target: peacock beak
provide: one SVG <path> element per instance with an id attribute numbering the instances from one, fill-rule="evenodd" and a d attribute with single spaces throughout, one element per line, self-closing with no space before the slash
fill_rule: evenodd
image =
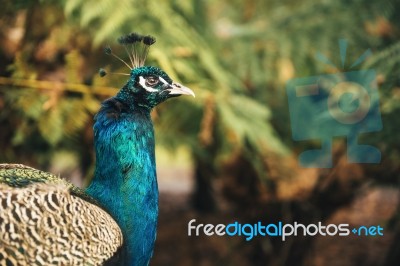
<path id="1" fill-rule="evenodd" d="M 184 86 L 178 83 L 174 82 L 173 82 L 167 90 L 169 91 L 169 95 L 177 95 L 175 96 L 182 95 L 192 95 L 194 98 L 195 96 L 195 95 L 193 91 L 187 87 Z"/>

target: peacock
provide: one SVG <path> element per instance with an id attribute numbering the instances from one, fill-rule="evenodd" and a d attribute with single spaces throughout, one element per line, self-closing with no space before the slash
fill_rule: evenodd
<path id="1" fill-rule="evenodd" d="M 115 96 L 104 101 L 94 119 L 94 144 L 96 159 L 94 175 L 91 183 L 85 190 L 75 186 L 57 175 L 42 171 L 20 164 L 0 164 L 0 265 L 133 265 L 137 266 L 148 265 L 153 253 L 158 215 L 158 190 L 155 159 L 155 141 L 153 125 L 150 114 L 153 108 L 167 99 L 181 95 L 190 95 L 195 96 L 192 90 L 174 81 L 160 68 L 144 64 L 150 47 L 155 41 L 154 37 L 133 33 L 122 36 L 118 40 L 128 52 L 130 65 L 113 53 L 110 47 L 105 47 L 105 53 L 114 56 L 125 63 L 130 69 L 129 79 Z M 103 76 L 107 73 L 102 69 L 98 72 Z"/>

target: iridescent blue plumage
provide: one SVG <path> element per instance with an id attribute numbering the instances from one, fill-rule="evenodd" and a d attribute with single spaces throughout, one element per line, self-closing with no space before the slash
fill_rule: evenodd
<path id="1" fill-rule="evenodd" d="M 155 143 L 153 126 L 150 115 L 151 109 L 168 98 L 184 94 L 194 95 L 191 90 L 177 83 L 173 83 L 166 73 L 155 67 L 144 66 L 133 69 L 129 80 L 116 96 L 105 101 L 95 118 L 94 132 L 95 136 L 96 164 L 95 177 L 86 192 L 99 201 L 118 223 L 123 233 L 124 245 L 120 259 L 123 265 L 147 265 L 152 255 L 156 234 L 158 210 L 158 191 L 154 149 Z"/>

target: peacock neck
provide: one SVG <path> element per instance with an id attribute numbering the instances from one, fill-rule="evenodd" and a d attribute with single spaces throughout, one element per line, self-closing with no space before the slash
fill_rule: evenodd
<path id="1" fill-rule="evenodd" d="M 95 118 L 94 133 L 96 160 L 95 177 L 86 192 L 93 197 L 112 215 L 119 225 L 123 233 L 124 245 L 121 257 L 124 261 L 120 261 L 124 265 L 147 265 L 152 255 L 156 234 L 158 210 L 158 189 L 156 175 L 154 144 L 154 132 L 149 109 L 128 105 L 116 97 L 105 101 Z"/>

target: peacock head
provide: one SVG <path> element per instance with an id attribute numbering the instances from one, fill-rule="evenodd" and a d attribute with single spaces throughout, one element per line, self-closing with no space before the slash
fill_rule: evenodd
<path id="1" fill-rule="evenodd" d="M 144 63 L 151 45 L 155 43 L 155 38 L 149 35 L 145 36 L 136 33 L 132 33 L 119 37 L 118 42 L 124 46 L 128 54 L 131 65 L 127 63 L 113 53 L 110 47 L 105 47 L 105 53 L 113 56 L 124 63 L 130 70 L 130 77 L 127 83 L 118 94 L 117 98 L 130 105 L 143 107 L 151 109 L 160 103 L 170 98 L 182 95 L 190 95 L 195 96 L 194 92 L 190 89 L 174 81 L 161 69 L 153 66 L 144 66 Z M 106 75 L 105 69 L 100 69 L 99 73 L 102 77 Z"/>
<path id="2" fill-rule="evenodd" d="M 172 80 L 164 71 L 159 68 L 151 66 L 141 66 L 131 70 L 130 78 L 128 82 L 120 92 L 117 97 L 130 104 L 138 105 L 143 107 L 152 108 L 164 101 L 170 98 L 182 95 L 190 95 L 195 96 L 194 92 L 190 89 Z"/>

